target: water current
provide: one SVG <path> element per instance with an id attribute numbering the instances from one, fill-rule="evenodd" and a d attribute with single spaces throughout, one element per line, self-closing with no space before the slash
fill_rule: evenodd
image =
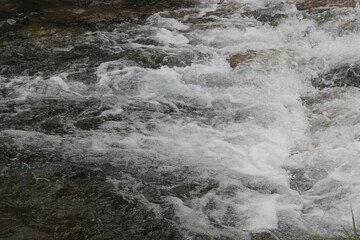
<path id="1" fill-rule="evenodd" d="M 342 236 L 342 227 L 351 228 L 351 209 L 360 222 L 360 10 L 357 1 L 325 1 L 263 0 L 201 0 L 193 4 L 189 1 L 179 6 L 156 5 L 160 1 L 135 1 L 124 7 L 120 1 L 85 4 L 49 5 L 38 10 L 25 11 L 21 13 L 3 10 L 0 22 L 0 239 L 207 239 L 207 233 L 219 239 L 311 239 L 311 235 Z"/>

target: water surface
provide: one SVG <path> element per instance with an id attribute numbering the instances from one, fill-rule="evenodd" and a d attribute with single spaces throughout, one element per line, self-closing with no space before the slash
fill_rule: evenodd
<path id="1" fill-rule="evenodd" d="M 359 8 L 351 5 L 311 6 L 296 5 L 295 1 L 236 0 L 214 1 L 162 1 L 32 1 L 6 1 L 0 9 L 0 180 L 0 239 L 207 239 L 206 232 L 220 239 L 309 239 L 315 235 L 341 236 L 341 226 L 351 227 L 351 205 L 356 216 L 360 216 L 359 199 L 360 112 L 359 71 L 360 57 Z"/>

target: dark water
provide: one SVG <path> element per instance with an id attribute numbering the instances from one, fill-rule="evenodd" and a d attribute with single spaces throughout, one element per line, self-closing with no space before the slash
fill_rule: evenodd
<path id="1" fill-rule="evenodd" d="M 309 239 L 318 232 L 334 236 L 340 235 L 340 225 L 349 223 L 347 205 L 359 199 L 359 177 L 355 174 L 359 166 L 359 94 L 360 78 L 358 8 L 344 7 L 296 8 L 294 1 L 214 1 L 128 0 L 122 1 L 102 0 L 96 1 L 54 0 L 20 1 L 0 0 L 0 239 L 84 239 L 175 240 L 190 239 L 201 240 L 210 239 L 207 232 L 219 239 L 229 240 L 238 237 L 255 240 L 291 239 Z M 360 209 L 353 205 L 356 215 Z"/>

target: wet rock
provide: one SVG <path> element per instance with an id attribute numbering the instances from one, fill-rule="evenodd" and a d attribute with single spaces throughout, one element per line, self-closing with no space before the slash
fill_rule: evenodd
<path id="1" fill-rule="evenodd" d="M 277 240 L 278 238 L 273 235 L 274 234 L 263 232 L 265 233 L 257 233 L 251 234 L 251 240 Z"/>
<path id="2" fill-rule="evenodd" d="M 2 122 L 1 129 L 5 129 L 9 128 L 25 130 L 35 130 L 49 134 L 71 134 L 73 131 L 73 124 L 82 129 L 91 129 L 95 128 L 103 121 L 94 117 L 100 115 L 103 110 L 104 112 L 107 108 L 102 106 L 101 101 L 97 99 L 88 99 L 84 100 L 78 99 L 64 99 L 62 100 L 49 98 L 51 99 L 31 99 L 21 102 L 8 102 L 5 106 L 7 110 L 1 113 L 0 114 L 0 118 Z"/>
<path id="3" fill-rule="evenodd" d="M 40 127 L 46 134 L 57 135 L 72 134 L 73 132 L 73 127 L 71 123 L 69 123 L 67 119 L 63 117 L 53 117 L 55 118 L 50 118 L 45 120 L 40 123 Z"/>
<path id="4" fill-rule="evenodd" d="M 251 17 L 261 22 L 266 23 L 272 26 L 277 26 L 281 20 L 288 17 L 288 15 L 286 12 L 286 5 L 283 3 L 270 3 L 265 6 L 265 8 L 261 8 L 251 11 L 247 11 L 243 13 L 242 14 L 243 17 Z"/>
<path id="5" fill-rule="evenodd" d="M 216 10 L 207 12 L 206 13 L 205 15 L 200 17 L 198 15 L 197 17 L 195 13 L 192 13 L 184 18 L 184 22 L 195 24 L 210 23 L 216 21 L 221 17 L 225 17 L 235 13 L 240 7 L 239 4 L 237 4 L 233 2 L 225 2 L 227 3 L 219 4 Z"/>
<path id="6" fill-rule="evenodd" d="M 318 88 L 321 89 L 333 87 L 360 87 L 360 66 L 358 65 L 351 65 L 349 66 L 345 66 L 331 70 L 329 72 L 322 75 L 312 80 L 313 85 Z"/>
<path id="7" fill-rule="evenodd" d="M 154 5 L 160 2 L 160 0 L 125 0 L 125 6 L 128 8 L 138 9 L 153 5 Z"/>
<path id="8" fill-rule="evenodd" d="M 195 5 L 199 1 L 195 0 L 124 0 L 125 4 L 127 8 L 129 8 L 143 10 L 156 7 L 162 10 L 167 10 L 176 8 L 187 7 L 191 7 Z"/>
<path id="9" fill-rule="evenodd" d="M 185 239 L 176 227 L 177 221 L 172 205 L 164 200 L 168 196 L 178 196 L 184 200 L 200 197 L 206 194 L 215 186 L 213 181 L 204 180 L 188 177 L 194 175 L 189 168 L 170 168 L 164 171 L 159 169 L 159 163 L 155 164 L 147 156 L 142 160 L 140 156 L 133 156 L 128 153 L 113 155 L 81 156 L 70 153 L 64 148 L 45 148 L 29 142 L 21 148 L 17 148 L 11 136 L 5 135 L 0 140 L 0 182 L 0 212 L 2 217 L 0 221 L 0 236 L 9 239 L 95 239 L 101 240 L 122 238 L 140 240 L 166 240 L 170 239 L 179 240 Z M 118 157 L 116 167 L 104 162 Z M 230 210 L 226 218 L 228 222 L 233 216 Z M 133 164 L 128 163 L 132 156 Z M 74 155 L 70 159 L 65 155 Z"/>
<path id="10" fill-rule="evenodd" d="M 350 7 L 355 8 L 356 6 L 356 1 L 354 0 L 319 0 L 315 1 L 311 0 L 305 0 L 296 4 L 297 9 L 300 10 L 308 10 L 323 7 Z"/>
<path id="11" fill-rule="evenodd" d="M 192 29 L 203 30 L 209 30 L 213 29 L 222 28 L 223 26 L 219 24 L 203 24 L 199 23 L 201 24 L 196 24 L 191 26 Z"/>
<path id="12" fill-rule="evenodd" d="M 168 10 L 172 10 L 176 8 L 194 5 L 195 1 L 187 0 L 177 1 L 169 0 L 165 0 L 143 1 L 140 0 L 136 1 L 127 1 L 118 3 L 114 3 L 96 6 L 86 6 L 82 7 L 76 6 L 49 8 L 43 10 L 44 13 L 41 18 L 46 21 L 63 22 L 63 23 L 80 22 L 94 23 L 104 21 L 122 21 L 131 19 L 135 17 L 140 17 L 145 18 L 158 12 Z"/>
<path id="13" fill-rule="evenodd" d="M 196 234 L 192 239 L 193 240 L 234 240 L 234 238 L 229 237 L 221 235 L 219 236 L 213 236 L 209 234 L 203 233 L 198 233 L 200 234 Z"/>
<path id="14" fill-rule="evenodd" d="M 288 171 L 291 177 L 290 180 L 290 188 L 297 191 L 297 192 L 302 193 L 312 188 L 316 182 L 316 180 L 315 179 L 311 179 L 304 170 L 293 169 Z"/>
<path id="15" fill-rule="evenodd" d="M 192 51 L 184 51 L 177 56 L 168 53 L 160 49 L 148 48 L 127 48 L 126 46 L 120 52 L 114 52 L 110 49 L 106 49 L 102 42 L 98 42 L 89 44 L 79 44 L 76 40 L 77 34 L 82 31 L 68 27 L 52 30 L 53 24 L 48 24 L 45 32 L 40 29 L 30 33 L 30 37 L 34 37 L 35 40 L 40 40 L 42 44 L 36 44 L 36 41 L 25 41 L 21 40 L 10 42 L 11 43 L 0 48 L 0 74 L 5 77 L 12 77 L 20 75 L 25 75 L 32 76 L 41 74 L 43 77 L 52 76 L 57 73 L 62 72 L 69 72 L 68 80 L 81 82 L 87 85 L 95 83 L 97 80 L 95 70 L 101 63 L 121 59 L 135 66 L 140 66 L 146 68 L 158 68 L 163 65 L 172 66 L 185 66 L 191 64 L 194 59 L 205 58 L 205 54 L 201 53 L 194 54 Z M 152 44 L 155 42 L 149 41 L 143 41 L 142 44 Z M 55 35 L 59 34 L 61 36 L 52 36 L 51 31 L 55 31 Z M 68 38 L 61 38 L 62 33 Z M 119 41 L 119 45 L 123 44 Z M 29 33 L 27 28 L 26 33 Z"/>
<path id="16" fill-rule="evenodd" d="M 19 5 L 19 1 L 13 0 L 3 0 L 0 6 L 0 12 L 11 12 L 16 11 Z"/>
<path id="17" fill-rule="evenodd" d="M 40 0 L 34 3 L 40 16 L 33 19 L 24 21 L 11 28 L 6 28 L 0 35 L 0 74 L 5 77 L 11 77 L 19 75 L 26 75 L 33 76 L 40 72 L 45 76 L 49 76 L 59 72 L 74 72 L 68 78 L 88 84 L 93 84 L 97 80 L 93 70 L 103 62 L 119 59 L 130 60 L 136 65 L 148 68 L 157 68 L 162 65 L 175 66 L 184 66 L 190 64 L 192 59 L 187 56 L 176 58 L 152 49 L 139 49 L 125 48 L 121 51 L 113 52 L 111 47 L 101 41 L 88 44 L 80 43 L 79 38 L 84 31 L 106 29 L 112 31 L 119 21 L 129 20 L 134 21 L 144 21 L 146 17 L 163 10 L 170 12 L 176 11 L 179 7 L 185 7 L 194 5 L 196 1 L 169 1 L 165 0 L 148 2 L 142 1 L 131 3 L 108 1 L 99 1 L 95 2 L 89 1 L 68 1 L 61 4 L 60 1 L 50 1 Z M 140 44 L 149 45 L 160 44 L 145 38 Z M 123 25 L 124 33 L 132 27 Z M 116 39 L 119 45 L 128 40 Z M 6 88 L 3 94 L 8 95 Z M 30 41 L 23 41 L 24 37 Z M 18 23 L 18 18 L 14 18 Z"/>
<path id="18" fill-rule="evenodd" d="M 335 19 L 336 19 L 337 14 L 335 9 L 323 8 L 315 8 L 313 9 L 309 9 L 309 10 L 304 12 L 303 14 L 304 18 L 314 20 L 318 25 L 319 26 L 329 23 Z"/>
<path id="19" fill-rule="evenodd" d="M 9 45 L 7 44 L 11 43 L 11 39 L 7 37 L 0 37 L 0 47 L 2 46 Z"/>
<path id="20" fill-rule="evenodd" d="M 15 145 L 13 139 L 9 138 L 5 136 L 1 136 L 0 139 L 1 144 L 0 145 L 0 155 L 3 159 L 4 161 L 7 159 L 12 159 L 17 157 L 18 153 L 17 154 L 18 149 Z"/>
<path id="21" fill-rule="evenodd" d="M 263 49 L 261 50 L 248 50 L 248 51 L 236 54 L 230 56 L 227 60 L 232 68 L 236 68 L 238 65 L 245 64 L 252 61 L 255 61 L 263 64 L 272 60 L 275 58 L 278 58 L 281 53 L 281 50 L 277 49 Z"/>
<path id="22" fill-rule="evenodd" d="M 74 125 L 79 128 L 83 130 L 93 130 L 98 129 L 101 124 L 104 120 L 101 118 L 93 117 L 95 118 L 86 118 L 77 120 L 75 124 Z"/>
<path id="23" fill-rule="evenodd" d="M 256 10 L 251 12 L 247 14 L 247 16 L 251 16 L 255 18 L 257 20 L 264 23 L 267 23 L 272 26 L 277 26 L 280 20 L 287 17 L 287 14 L 277 13 L 272 12 L 267 9 L 264 10 Z"/>
<path id="24" fill-rule="evenodd" d="M 0 7 L 0 21 L 7 18 L 19 17 L 20 16 L 25 16 L 32 13 L 41 11 L 41 9 L 49 7 L 69 5 L 70 4 L 75 4 L 79 5 L 83 4 L 87 2 L 89 5 L 90 0 L 81 1 L 71 0 L 33 0 L 29 1 L 19 0 L 2 0 Z"/>
<path id="25" fill-rule="evenodd" d="M 0 49 L 0 74 L 5 77 L 12 77 L 20 75 L 34 76 L 41 72 L 43 76 L 53 76 L 53 73 L 67 71 L 67 72 L 78 71 L 89 71 L 96 67 L 102 62 L 110 61 L 124 57 L 122 53 L 112 53 L 102 48 L 98 45 L 81 45 L 76 44 L 71 46 L 65 45 L 73 42 L 64 42 L 60 39 L 55 39 L 55 41 L 49 44 L 34 45 L 37 43 L 36 42 L 30 41 L 25 42 L 21 40 L 15 40 Z M 54 50 L 54 44 L 59 44 L 59 47 L 65 47 L 65 51 Z M 44 40 L 49 37 L 51 40 L 52 36 L 45 34 Z M 79 78 L 79 81 L 83 80 L 89 81 L 85 78 Z M 74 34 L 77 34 L 76 29 Z"/>
<path id="26" fill-rule="evenodd" d="M 95 70 L 90 68 L 86 68 L 85 71 L 81 69 L 77 72 L 72 73 L 67 76 L 67 79 L 71 81 L 78 81 L 87 84 L 91 84 L 96 83 L 97 79 L 97 77 L 95 73 Z"/>
<path id="27" fill-rule="evenodd" d="M 10 18 L 5 21 L 10 25 L 13 25 L 17 23 L 17 21 L 13 19 Z"/>
<path id="28" fill-rule="evenodd" d="M 198 196 L 202 196 L 204 194 L 217 187 L 218 183 L 214 181 L 209 181 L 197 182 L 195 179 L 194 182 L 184 185 L 180 185 L 172 188 L 165 192 L 168 194 L 177 197 L 181 199 L 186 199 L 190 197 Z"/>
<path id="29" fill-rule="evenodd" d="M 150 49 L 145 51 L 142 49 L 127 49 L 126 51 L 125 49 L 126 58 L 140 66 L 147 68 L 159 68 L 166 55 L 165 53 Z"/>
<path id="30" fill-rule="evenodd" d="M 208 236 L 210 235 L 208 235 L 204 233 L 205 234 L 198 234 L 192 239 L 195 240 L 207 240 L 212 239 Z"/>
<path id="31" fill-rule="evenodd" d="M 195 56 L 195 54 L 191 52 L 182 51 L 182 52 L 175 56 L 165 56 L 161 61 L 161 65 L 164 65 L 170 67 L 175 67 L 173 66 L 179 67 L 183 67 L 191 65 L 191 64 L 194 58 L 195 60 L 197 56 Z"/>
<path id="32" fill-rule="evenodd" d="M 199 1 L 197 0 L 159 0 L 157 3 L 150 6 L 147 8 L 150 10 L 158 12 L 160 9 L 160 11 L 173 10 L 181 8 L 186 8 L 193 7 L 199 3 Z M 137 1 L 142 1 L 144 2 L 144 0 L 139 0 Z M 149 1 L 145 0 L 147 2 Z"/>
<path id="33" fill-rule="evenodd" d="M 249 61 L 256 57 L 257 54 L 256 51 L 250 50 L 249 51 L 242 53 L 235 54 L 229 57 L 227 60 L 230 64 L 230 65 L 233 69 L 237 67 L 238 65 Z"/>
<path id="34" fill-rule="evenodd" d="M 152 209 L 135 199 L 129 200 L 113 192 L 111 185 L 105 183 L 105 177 L 101 172 L 91 170 L 70 179 L 54 177 L 48 179 L 34 175 L 34 169 L 30 170 L 21 178 L 12 178 L 0 177 L 3 184 L 0 187 L 0 212 L 2 217 L 0 221 L 0 236 L 7 239 L 64 239 L 68 240 L 75 239 L 115 239 L 119 237 L 126 239 L 160 239 L 183 239 L 170 221 L 163 219 L 158 219 Z M 67 163 L 63 162 L 58 173 L 67 175 Z M 22 171 L 19 167 L 17 171 Z M 10 167 L 14 169 L 15 165 Z"/>
<path id="35" fill-rule="evenodd" d="M 7 18 L 7 17 L 11 17 L 15 12 L 17 12 L 20 6 L 20 5 L 19 1 L 13 0 L 3 0 L 0 5 L 0 21 L 1 21 Z"/>
<path id="36" fill-rule="evenodd" d="M 195 18 L 200 12 L 200 11 L 196 9 L 177 9 L 170 11 L 165 11 L 158 14 L 162 17 L 169 18 L 174 18 L 180 20 L 185 20 L 186 22 L 186 19 L 194 17 L 192 18 Z"/>
<path id="37" fill-rule="evenodd" d="M 315 237 L 308 232 L 301 228 L 296 226 L 296 224 L 290 225 L 287 221 L 289 220 L 287 219 L 283 219 L 285 220 L 280 219 L 277 229 L 271 231 L 274 237 L 276 235 L 275 239 L 293 240 L 297 240 L 301 239 L 306 240 L 313 240 Z"/>
<path id="38" fill-rule="evenodd" d="M 224 215 L 221 220 L 221 225 L 226 226 L 232 227 L 236 227 L 236 224 L 241 221 L 240 220 L 239 214 L 234 207 L 230 206 L 228 206 Z"/>
<path id="39" fill-rule="evenodd" d="M 124 4 L 111 4 L 113 5 L 99 6 L 92 6 L 80 7 L 76 6 L 62 7 L 43 9 L 44 13 L 41 18 L 45 21 L 63 22 L 97 22 L 104 21 L 125 20 L 133 17 L 134 11 L 130 9 L 125 8 Z"/>
<path id="40" fill-rule="evenodd" d="M 341 29 L 340 31 L 340 35 L 344 34 L 345 33 L 354 32 L 358 32 L 360 29 L 360 27 L 359 20 L 357 19 L 353 20 L 351 20 L 346 22 L 339 27 Z"/>
<path id="41" fill-rule="evenodd" d="M 214 11 L 207 12 L 206 16 L 212 16 L 223 17 L 228 16 L 235 13 L 236 11 L 236 10 L 240 9 L 241 5 L 235 2 L 227 1 L 221 1 L 223 2 L 219 2 L 217 9 Z"/>
<path id="42" fill-rule="evenodd" d="M 27 38 L 32 41 L 45 43 L 46 44 L 51 44 L 55 42 L 62 42 L 70 40 L 74 37 L 81 35 L 81 31 L 71 28 L 61 26 L 53 24 L 43 24 L 37 23 L 35 24 L 31 24 L 24 27 L 20 29 L 20 33 Z"/>

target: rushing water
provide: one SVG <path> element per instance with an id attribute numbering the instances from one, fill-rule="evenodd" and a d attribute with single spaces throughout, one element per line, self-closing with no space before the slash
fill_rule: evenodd
<path id="1" fill-rule="evenodd" d="M 1 188 L 1 239 L 28 239 L 24 236 L 51 237 L 58 239 L 120 239 L 201 239 L 201 233 L 207 232 L 222 239 L 229 237 L 248 237 L 248 233 L 267 232 L 275 239 L 309 239 L 312 234 L 335 236 L 341 234 L 341 226 L 351 227 L 351 206 L 356 217 L 360 217 L 360 55 L 359 8 L 339 7 L 298 10 L 292 0 L 228 0 L 222 1 L 202 0 L 192 8 L 169 10 L 131 21 L 112 21 L 94 25 L 76 22 L 65 22 L 51 32 L 54 23 L 63 21 L 48 16 L 53 12 L 45 9 L 46 23 L 37 22 L 26 25 L 18 19 L 6 19 L 0 24 L 7 32 L 2 38 L 0 80 L 1 153 L 0 176 L 3 181 Z M 244 54 L 247 60 L 228 64 L 232 55 Z M 76 13 L 81 15 L 85 10 L 78 6 Z M 20 23 L 15 34 L 11 27 Z M 99 228 L 98 232 L 83 229 Z M 69 16 L 64 21 L 73 21 Z"/>

